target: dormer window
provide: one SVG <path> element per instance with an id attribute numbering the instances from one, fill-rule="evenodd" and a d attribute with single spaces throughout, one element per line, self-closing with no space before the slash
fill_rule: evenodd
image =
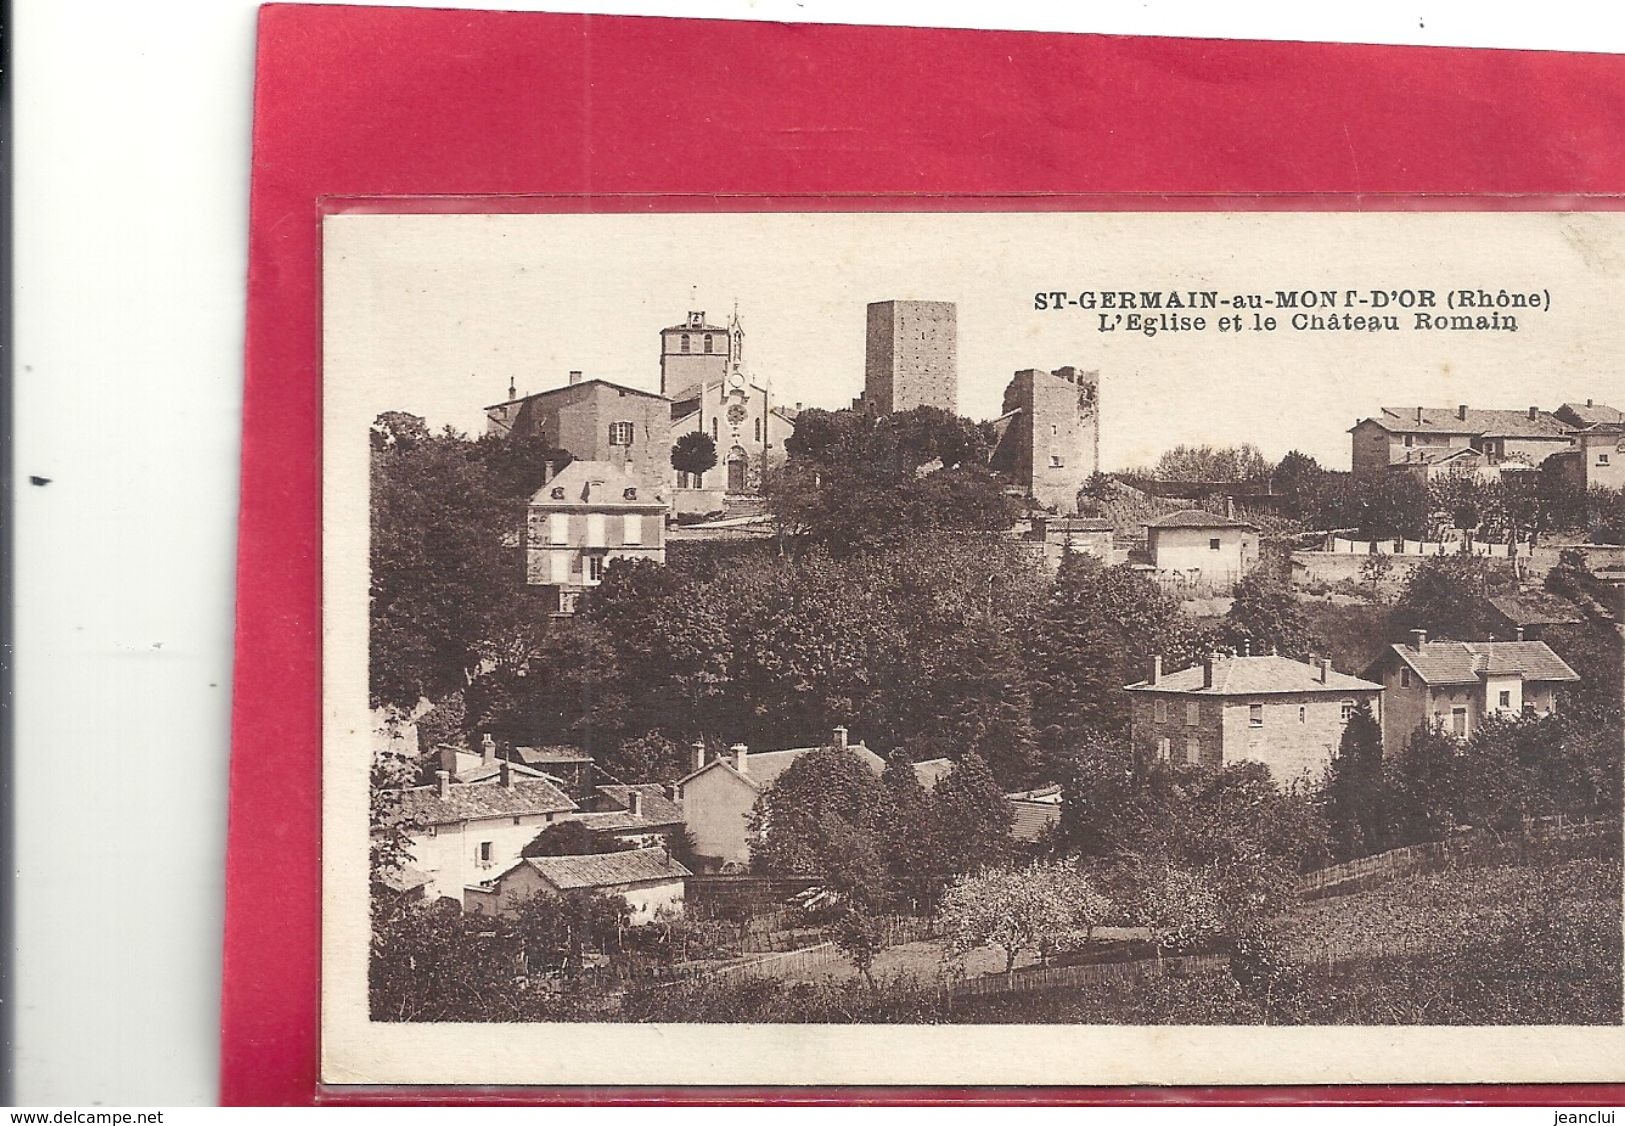
<path id="1" fill-rule="evenodd" d="M 637 491 L 636 487 L 629 487 L 624 490 L 623 495 L 625 500 L 632 501 L 637 499 Z"/>
<path id="2" fill-rule="evenodd" d="M 551 498 L 555 500 L 561 500 L 565 499 L 565 491 L 563 487 L 553 487 L 550 492 Z"/>

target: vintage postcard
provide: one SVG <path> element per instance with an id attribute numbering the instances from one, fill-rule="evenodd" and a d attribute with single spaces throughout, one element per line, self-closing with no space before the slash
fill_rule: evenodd
<path id="1" fill-rule="evenodd" d="M 1621 942 L 1622 634 L 1625 612 L 1625 217 L 1618 212 L 1162 213 L 990 212 L 961 211 L 605 214 L 328 214 L 322 227 L 323 710 L 322 1080 L 334 1084 L 1210 1084 L 1625 1081 Z"/>

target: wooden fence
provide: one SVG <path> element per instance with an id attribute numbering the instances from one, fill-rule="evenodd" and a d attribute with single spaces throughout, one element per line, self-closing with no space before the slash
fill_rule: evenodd
<path id="1" fill-rule="evenodd" d="M 1588 847 L 1588 843 L 1619 835 L 1619 819 L 1561 815 L 1531 819 L 1518 829 L 1504 834 L 1487 829 L 1466 830 L 1446 840 L 1407 846 L 1307 873 L 1300 878 L 1299 897 L 1313 899 L 1350 893 L 1414 872 L 1439 870 L 1462 864 L 1480 864 L 1506 860 L 1521 860 Z"/>
<path id="2" fill-rule="evenodd" d="M 1228 955 L 1201 954 L 1122 962 L 1044 967 L 1020 970 L 1007 974 L 988 974 L 954 982 L 943 991 L 953 999 L 1038 992 L 1143 980 L 1166 973 L 1193 973 L 1227 969 L 1229 965 Z"/>

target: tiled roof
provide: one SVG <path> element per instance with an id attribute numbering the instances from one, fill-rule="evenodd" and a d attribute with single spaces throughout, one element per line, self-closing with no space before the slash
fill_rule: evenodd
<path id="1" fill-rule="evenodd" d="M 917 780 L 924 789 L 930 790 L 953 770 L 954 764 L 952 760 L 945 758 L 934 758 L 913 763 L 912 767 Z"/>
<path id="2" fill-rule="evenodd" d="M 1115 527 L 1110 519 L 1090 517 L 1072 517 L 1070 518 L 1052 518 L 1045 521 L 1046 532 L 1095 531 L 1111 531 Z"/>
<path id="3" fill-rule="evenodd" d="M 514 756 L 529 765 L 572 763 L 591 763 L 593 759 L 576 747 L 565 745 L 549 745 L 538 747 L 515 747 L 512 752 Z"/>
<path id="4" fill-rule="evenodd" d="M 642 795 L 642 822 L 653 825 L 664 825 L 683 821 L 682 809 L 667 796 L 663 786 L 657 783 L 636 784 L 638 785 L 610 784 L 596 786 L 596 792 L 605 795 L 627 810 L 631 809 L 631 793 L 635 790 Z"/>
<path id="5" fill-rule="evenodd" d="M 1579 611 L 1573 604 L 1562 598 L 1545 591 L 1533 590 L 1520 593 L 1489 596 L 1488 600 L 1501 615 L 1514 625 L 1539 625 L 1575 623 L 1581 620 Z"/>
<path id="6" fill-rule="evenodd" d="M 1541 437 L 1560 438 L 1565 436 L 1565 426 L 1550 412 L 1538 411 L 1532 420 L 1526 410 L 1480 409 L 1468 408 L 1463 419 L 1454 408 L 1420 408 L 1421 421 L 1417 421 L 1418 407 L 1398 408 L 1382 407 L 1379 415 L 1369 419 L 1393 433 L 1430 433 L 1479 435 L 1495 437 Z"/>
<path id="7" fill-rule="evenodd" d="M 573 507 L 606 507 L 636 509 L 663 508 L 664 503 L 658 490 L 649 489 L 619 466 L 609 462 L 592 460 L 575 460 L 535 491 L 529 503 L 533 506 L 542 506 L 555 509 Z M 600 500 L 588 502 L 587 497 L 589 483 L 598 483 L 601 487 Z M 627 499 L 627 490 L 634 490 L 635 499 Z M 553 495 L 562 489 L 562 496 Z"/>
<path id="8" fill-rule="evenodd" d="M 757 789 L 764 789 L 771 784 L 800 757 L 819 748 L 809 747 L 761 752 L 750 751 L 747 756 L 747 769 L 743 772 L 737 771 L 728 759 L 719 758 L 692 772 L 680 781 L 684 782 L 705 770 L 722 768 L 744 779 Z M 851 743 L 847 749 L 853 753 L 878 776 L 883 772 L 885 764 L 883 759 L 861 743 Z"/>
<path id="9" fill-rule="evenodd" d="M 401 893 L 408 892 L 427 885 L 432 881 L 432 877 L 418 869 L 409 865 L 404 865 L 399 868 L 379 873 L 378 882 L 390 890 Z"/>
<path id="10" fill-rule="evenodd" d="M 677 879 L 691 876 L 691 872 L 672 858 L 664 848 L 655 847 L 596 855 L 539 857 L 526 858 L 522 863 L 527 864 L 552 885 L 562 891 L 589 888 L 611 887 L 642 882 Z"/>
<path id="11" fill-rule="evenodd" d="M 1010 801 L 1025 801 L 1044 802 L 1050 804 L 1060 804 L 1062 787 L 1056 783 L 1021 792 L 1009 793 L 1005 795 Z"/>
<path id="12" fill-rule="evenodd" d="M 1625 422 L 1625 411 L 1605 404 L 1593 403 L 1564 403 L 1561 408 L 1578 420 L 1583 427 L 1601 423 L 1614 423 Z"/>
<path id="13" fill-rule="evenodd" d="M 1036 840 L 1047 828 L 1058 823 L 1061 815 L 1060 804 L 1017 800 L 1010 803 L 1013 810 L 1012 835 L 1016 840 L 1027 841 Z"/>
<path id="14" fill-rule="evenodd" d="M 469 768 L 456 771 L 456 781 L 465 783 L 482 781 L 493 778 L 499 778 L 504 763 L 500 760 L 487 763 L 483 762 Z M 546 777 L 541 771 L 519 762 L 506 763 L 512 772 L 521 777 L 536 778 Z"/>
<path id="15" fill-rule="evenodd" d="M 401 811 L 407 820 L 422 825 L 445 824 L 491 817 L 528 815 L 572 811 L 578 806 L 548 780 L 523 778 L 506 788 L 494 780 L 472 783 L 451 783 L 448 798 L 441 798 L 438 786 L 423 786 L 400 791 Z"/>
<path id="16" fill-rule="evenodd" d="M 1471 446 L 1454 446 L 1450 447 L 1401 447 L 1390 450 L 1390 465 L 1423 464 L 1436 464 L 1458 458 L 1482 458 L 1482 453 Z"/>
<path id="17" fill-rule="evenodd" d="M 1223 527 L 1254 528 L 1253 524 L 1198 509 L 1188 509 L 1168 514 L 1147 522 L 1147 528 L 1214 528 Z"/>
<path id="18" fill-rule="evenodd" d="M 1212 688 L 1203 688 L 1204 668 L 1201 663 L 1186 669 L 1163 675 L 1155 686 L 1144 681 L 1126 686 L 1127 690 L 1136 691 L 1244 696 L 1267 694 L 1381 690 L 1382 685 L 1329 669 L 1325 682 L 1319 681 L 1317 668 L 1312 664 L 1278 656 L 1230 657 L 1216 658 Z"/>
<path id="19" fill-rule="evenodd" d="M 664 398 L 665 396 L 645 390 L 632 387 L 595 377 L 544 391 L 530 394 L 485 407 L 487 411 L 502 407 L 546 398 L 567 391 L 593 384 L 600 384 L 618 391 L 653 398 Z"/>
<path id="20" fill-rule="evenodd" d="M 1527 681 L 1579 681 L 1579 676 L 1542 641 L 1473 641 L 1428 641 L 1418 649 L 1406 644 L 1393 644 L 1389 648 L 1427 684 L 1453 684 L 1476 683 L 1482 675 L 1517 675 Z"/>

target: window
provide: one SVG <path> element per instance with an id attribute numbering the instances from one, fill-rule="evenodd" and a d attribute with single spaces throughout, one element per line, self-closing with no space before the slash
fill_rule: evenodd
<path id="1" fill-rule="evenodd" d="M 1307 707 L 1303 705 L 1299 705 L 1298 710 L 1298 722 L 1305 725 L 1307 717 Z"/>
<path id="2" fill-rule="evenodd" d="M 601 548 L 607 546 L 606 539 L 606 513 L 588 513 L 586 517 L 586 546 L 592 548 Z"/>
<path id="3" fill-rule="evenodd" d="M 682 334 L 680 338 L 680 352 L 684 354 L 690 353 L 691 349 L 691 343 L 689 334 Z"/>
<path id="4" fill-rule="evenodd" d="M 709 354 L 713 352 L 713 336 L 710 334 L 705 334 L 703 342 L 703 346 L 704 352 Z"/>
<path id="5" fill-rule="evenodd" d="M 1165 736 L 1157 740 L 1157 760 L 1167 762 L 1171 757 L 1171 740 Z"/>
<path id="6" fill-rule="evenodd" d="M 569 518 L 567 513 L 553 513 L 549 515 L 548 528 L 548 543 L 556 545 L 568 544 L 568 530 Z"/>
<path id="7" fill-rule="evenodd" d="M 479 842 L 477 857 L 479 864 L 483 866 L 490 866 L 494 861 L 494 847 L 493 842 L 487 841 Z"/>
<path id="8" fill-rule="evenodd" d="M 555 551 L 550 553 L 550 581 L 554 584 L 563 584 L 569 582 L 571 567 L 571 553 L 564 551 Z"/>
<path id="9" fill-rule="evenodd" d="M 713 417 L 711 423 L 712 437 L 715 442 L 719 436 L 719 421 L 717 417 Z"/>
<path id="10" fill-rule="evenodd" d="M 1498 706 L 1502 708 L 1510 708 L 1511 704 L 1511 695 L 1510 691 L 1500 691 L 1498 698 Z"/>
<path id="11" fill-rule="evenodd" d="M 513 825 L 518 826 L 522 824 L 522 816 L 513 816 L 512 821 Z"/>
<path id="12" fill-rule="evenodd" d="M 427 835 L 432 838 L 437 836 L 438 832 L 438 827 L 434 825 L 430 825 L 427 829 Z"/>
<path id="13" fill-rule="evenodd" d="M 587 582 L 596 584 L 602 581 L 605 563 L 605 556 L 595 554 L 586 557 L 587 570 L 586 574 Z"/>
<path id="14" fill-rule="evenodd" d="M 1597 459 L 1597 466 L 1608 466 L 1610 463 L 1609 458 L 1609 454 L 1605 453 L 1599 453 Z"/>
<path id="15" fill-rule="evenodd" d="M 1168 712 L 1166 699 L 1157 698 L 1154 702 L 1154 722 L 1159 723 L 1163 723 L 1167 721 Z"/>
<path id="16" fill-rule="evenodd" d="M 759 416 L 754 423 L 754 434 L 756 442 L 760 442 L 762 437 L 762 421 Z"/>
<path id="17" fill-rule="evenodd" d="M 609 445 L 614 446 L 629 446 L 633 444 L 634 432 L 633 424 L 628 421 L 621 421 L 610 424 L 609 429 Z"/>
<path id="18" fill-rule="evenodd" d="M 1407 688 L 1411 686 L 1411 672 L 1408 667 L 1401 670 L 1401 686 Z"/>
<path id="19" fill-rule="evenodd" d="M 1341 702 L 1340 715 L 1341 721 L 1346 724 L 1351 719 L 1355 705 L 1352 700 L 1345 700 Z"/>
<path id="20" fill-rule="evenodd" d="M 1467 733 L 1467 709 L 1463 707 L 1453 707 L 1451 714 L 1451 732 L 1459 737 L 1465 737 Z"/>
<path id="21" fill-rule="evenodd" d="M 1199 701 L 1187 701 L 1185 721 L 1186 726 L 1194 727 L 1199 724 L 1200 716 L 1200 706 Z"/>
<path id="22" fill-rule="evenodd" d="M 1263 710 L 1262 704 L 1249 704 L 1248 716 L 1249 726 L 1253 728 L 1260 728 L 1264 725 Z"/>
<path id="23" fill-rule="evenodd" d="M 1414 437 L 1408 434 L 1404 436 L 1404 446 L 1409 447 L 1413 446 L 1414 442 Z"/>
<path id="24" fill-rule="evenodd" d="M 1220 539 L 1215 537 L 1216 538 L 1210 538 L 1209 543 L 1209 549 L 1215 551 L 1220 550 L 1221 543 Z"/>
<path id="25" fill-rule="evenodd" d="M 642 546 L 642 517 L 637 514 L 626 514 L 623 518 L 623 544 L 631 546 Z"/>
<path id="26" fill-rule="evenodd" d="M 1050 457 L 1050 466 L 1053 468 L 1060 468 L 1064 467 L 1064 461 L 1061 455 L 1052 455 Z"/>
<path id="27" fill-rule="evenodd" d="M 1186 736 L 1185 753 L 1186 763 L 1195 764 L 1200 761 L 1200 740 L 1194 733 Z"/>

